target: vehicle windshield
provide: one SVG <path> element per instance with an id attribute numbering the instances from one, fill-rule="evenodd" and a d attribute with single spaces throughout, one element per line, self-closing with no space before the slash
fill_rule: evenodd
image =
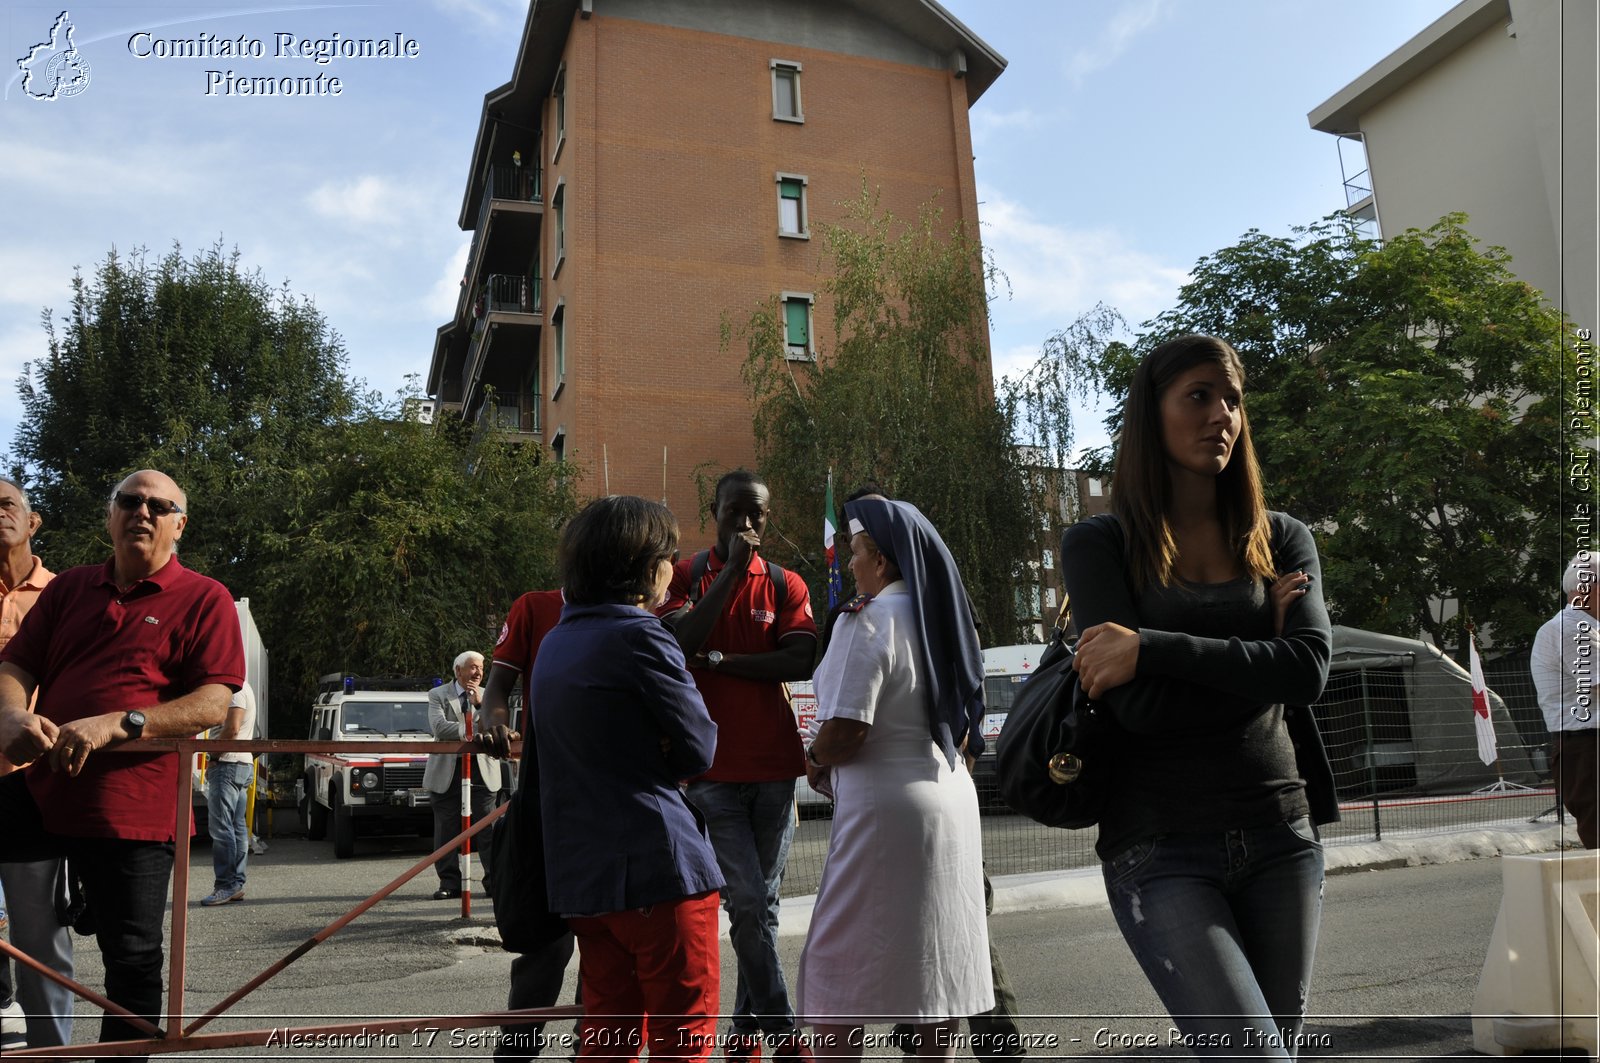
<path id="1" fill-rule="evenodd" d="M 392 734 L 408 732 L 430 733 L 426 701 L 412 701 L 384 702 L 345 702 L 342 712 L 342 728 L 345 733 L 381 733 Z"/>
<path id="2" fill-rule="evenodd" d="M 1011 709 L 1023 681 L 1028 677 L 1024 675 L 1007 675 L 995 676 L 991 675 L 984 678 L 985 709 L 987 713 L 1007 712 Z"/>

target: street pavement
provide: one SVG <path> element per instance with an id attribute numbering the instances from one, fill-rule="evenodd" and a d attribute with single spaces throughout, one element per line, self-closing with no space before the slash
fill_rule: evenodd
<path id="1" fill-rule="evenodd" d="M 1500 853 L 1553 848 L 1559 832 L 1544 830 L 1475 832 L 1387 842 L 1375 847 L 1332 846 L 1318 961 L 1311 997 L 1304 1058 L 1424 1060 L 1471 1054 L 1471 1001 L 1500 900 Z M 426 870 L 259 989 L 208 1030 L 266 1030 L 257 1045 L 204 1054 L 273 1058 L 489 1058 L 488 1031 L 464 1028 L 446 1018 L 420 1020 L 416 1032 L 332 1048 L 291 1048 L 286 1028 L 374 1020 L 397 1016 L 465 1016 L 503 1007 L 511 957 L 499 949 L 488 902 L 477 899 L 471 920 L 459 916 L 459 902 L 433 901 L 434 872 Z M 998 878 L 997 911 L 990 924 L 1019 996 L 1033 1056 L 1054 1058 L 1171 1057 L 1169 1020 L 1128 953 L 1109 914 L 1097 874 Z M 200 1013 L 427 855 L 426 841 L 404 838 L 364 842 L 355 859 L 335 861 L 328 844 L 281 837 L 251 862 L 246 901 L 214 909 L 197 906 L 210 885 L 209 853 L 197 843 L 190 891 L 186 1011 Z M 791 978 L 799 958 L 809 898 L 785 900 L 780 951 Z M 92 989 L 102 986 L 97 949 L 90 939 L 78 939 L 79 975 Z M 80 1004 L 75 1042 L 94 1039 L 99 1014 Z M 734 980 L 731 950 L 723 943 L 723 1008 L 731 1002 Z M 564 1000 L 570 1000 L 577 966 L 571 965 Z"/>

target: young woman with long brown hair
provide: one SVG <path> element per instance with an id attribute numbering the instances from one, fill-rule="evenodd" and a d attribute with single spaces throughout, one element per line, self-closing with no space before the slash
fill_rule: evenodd
<path id="1" fill-rule="evenodd" d="M 1338 818 L 1332 777 L 1308 708 L 1325 684 L 1332 643 L 1315 544 L 1302 522 L 1267 510 L 1244 407 L 1242 363 L 1232 347 L 1215 337 L 1188 335 L 1155 348 L 1137 368 L 1127 399 L 1112 488 L 1112 518 L 1093 518 L 1068 529 L 1060 546 L 1064 576 L 1082 634 L 1075 663 L 1088 693 L 1108 707 L 1118 727 L 1109 806 L 1100 821 L 1097 845 L 1114 915 L 1127 942 L 1176 1023 L 1180 1041 L 1197 1053 L 1290 1059 L 1300 1043 L 1320 913 L 1324 859 L 1314 824 Z"/>

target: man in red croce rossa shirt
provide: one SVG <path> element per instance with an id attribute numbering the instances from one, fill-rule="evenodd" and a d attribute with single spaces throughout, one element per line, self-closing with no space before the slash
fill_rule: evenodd
<path id="1" fill-rule="evenodd" d="M 690 588 L 693 558 L 678 561 L 662 614 L 672 625 L 711 716 L 719 727 L 712 770 L 688 785 L 688 796 L 704 817 L 726 884 L 721 895 L 730 919 L 730 940 L 737 957 L 737 985 L 727 1057 L 736 1062 L 758 1057 L 764 1035 L 772 1037 L 776 1056 L 793 1058 L 803 1052 L 776 947 L 780 887 L 794 829 L 794 781 L 805 773 L 804 752 L 784 682 L 810 678 L 814 665 L 816 627 L 805 582 L 795 573 L 770 567 L 758 552 L 770 513 L 768 488 L 752 472 L 740 469 L 722 476 L 717 485 L 711 510 L 718 532 L 698 588 Z M 786 584 L 780 594 L 773 581 L 779 573 Z"/>
<path id="2" fill-rule="evenodd" d="M 532 705 L 529 695 L 529 679 L 544 636 L 559 622 L 565 598 L 560 590 L 524 592 L 514 603 L 496 641 L 481 709 L 491 731 L 480 741 L 505 743 L 510 738 L 505 729 L 530 737 Z M 566 970 L 574 950 L 574 938 L 570 931 L 535 952 L 517 954 L 511 964 L 507 1010 L 552 1006 L 557 1003 Z M 504 1025 L 493 1056 L 499 1061 L 526 1061 L 540 1055 L 544 1022 Z M 509 695 L 519 675 L 522 679 L 523 705 L 521 719 L 509 719 Z M 531 745 L 524 748 L 522 770 L 533 770 L 535 763 Z M 526 784 L 536 786 L 536 779 Z"/>

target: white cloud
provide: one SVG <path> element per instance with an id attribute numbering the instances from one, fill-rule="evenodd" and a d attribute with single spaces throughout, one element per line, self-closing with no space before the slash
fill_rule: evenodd
<path id="1" fill-rule="evenodd" d="M 1137 3 L 1128 3 L 1115 7 L 1116 14 L 1093 42 L 1075 51 L 1066 62 L 1066 72 L 1075 85 L 1089 75 L 1112 65 L 1128 48 L 1138 36 L 1158 24 L 1167 9 L 1166 0 L 1143 0 Z"/>
<path id="2" fill-rule="evenodd" d="M 983 196 L 983 242 L 1009 280 L 1011 298 L 996 307 L 996 316 L 1014 317 L 1046 324 L 1046 333 L 1062 328 L 1100 301 L 1116 309 L 1134 326 L 1173 304 L 1177 288 L 1188 280 L 1187 270 L 1160 261 L 1156 256 L 1129 246 L 1115 229 L 1076 229 L 1041 220 L 1018 203 L 993 195 Z"/>
<path id="3" fill-rule="evenodd" d="M 464 238 L 449 259 L 441 273 L 423 301 L 426 315 L 442 324 L 454 317 L 461 290 L 461 282 L 465 273 L 470 241 Z"/>
<path id="4" fill-rule="evenodd" d="M 512 24 L 520 28 L 522 16 L 526 14 L 527 6 L 526 0 L 433 0 L 434 6 L 447 16 L 456 17 L 466 16 L 488 27 L 504 28 Z"/>
<path id="5" fill-rule="evenodd" d="M 1039 359 L 1041 352 L 1041 344 L 1020 344 L 992 350 L 991 355 L 992 375 L 997 381 L 1004 377 L 1019 378 Z"/>
<path id="6" fill-rule="evenodd" d="M 437 203 L 414 188 L 383 176 L 369 174 L 323 182 L 309 193 L 306 204 L 319 216 L 358 229 L 368 229 L 392 233 L 404 232 L 412 223 L 437 214 Z"/>
<path id="7" fill-rule="evenodd" d="M 98 205 L 115 204 L 125 208 L 128 202 L 200 195 L 194 156 L 173 151 L 170 144 L 124 142 L 113 152 L 98 152 L 92 165 L 85 165 L 82 151 L 44 147 L 17 137 L 0 138 L 0 158 L 6 158 L 6 182 L 14 192 L 47 201 L 74 204 L 74 210 L 84 211 Z"/>
<path id="8" fill-rule="evenodd" d="M 71 282 L 74 266 L 81 266 L 89 275 L 104 256 L 88 261 L 76 261 L 73 255 L 46 241 L 24 241 L 11 238 L 0 250 L 0 276 L 6 279 L 0 287 L 0 305 L 14 305 L 22 308 L 17 316 L 29 316 L 48 306 L 59 314 L 69 308 L 72 295 Z"/>

